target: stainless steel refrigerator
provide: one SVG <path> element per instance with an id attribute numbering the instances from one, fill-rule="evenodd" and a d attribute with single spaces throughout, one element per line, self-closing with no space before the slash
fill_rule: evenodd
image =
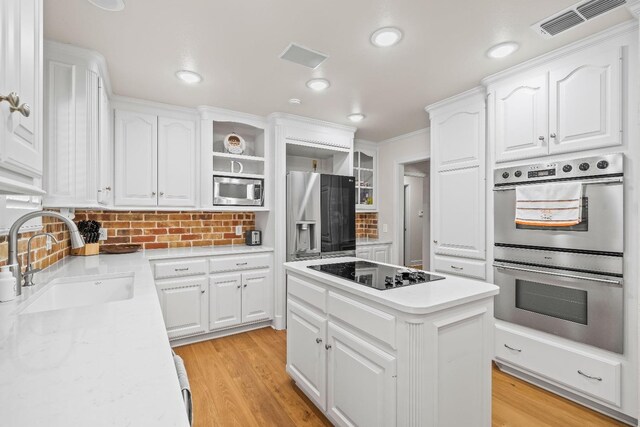
<path id="1" fill-rule="evenodd" d="M 355 256 L 356 241 L 355 218 L 355 177 L 305 172 L 289 172 L 287 176 L 287 261 L 340 256 Z"/>

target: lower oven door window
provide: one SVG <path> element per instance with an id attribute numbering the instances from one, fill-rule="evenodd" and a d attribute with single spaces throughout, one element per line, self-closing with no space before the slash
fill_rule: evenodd
<path id="1" fill-rule="evenodd" d="M 588 293 L 584 290 L 551 285 L 526 280 L 516 279 L 515 284 L 515 305 L 517 308 L 552 317 L 585 325 L 588 325 Z"/>

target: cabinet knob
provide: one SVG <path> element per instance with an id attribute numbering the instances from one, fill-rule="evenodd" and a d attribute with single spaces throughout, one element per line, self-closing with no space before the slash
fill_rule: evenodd
<path id="1" fill-rule="evenodd" d="M 545 137 L 544 136 L 540 136 L 537 138 L 541 141 L 544 141 L 545 139 Z"/>
<path id="2" fill-rule="evenodd" d="M 241 287 L 241 285 L 237 285 L 237 289 L 240 289 Z"/>
<path id="3" fill-rule="evenodd" d="M 156 196 L 156 192 L 152 192 L 151 194 L 152 196 Z"/>
<path id="4" fill-rule="evenodd" d="M 433 240 L 434 245 L 435 244 L 438 244 L 438 241 L 437 240 Z"/>
<path id="5" fill-rule="evenodd" d="M 244 284 L 243 287 L 246 288 L 247 286 L 247 284 Z"/>
<path id="6" fill-rule="evenodd" d="M 316 343 L 322 343 L 322 339 L 320 338 L 316 338 Z"/>
<path id="7" fill-rule="evenodd" d="M 550 136 L 550 138 L 556 138 L 557 134 L 556 136 L 556 133 L 551 133 Z"/>
<path id="8" fill-rule="evenodd" d="M 164 196 L 164 192 L 160 192 L 159 194 L 160 196 Z"/>
<path id="9" fill-rule="evenodd" d="M 201 294 L 204 294 L 205 292 L 205 290 L 201 290 Z"/>
<path id="10" fill-rule="evenodd" d="M 328 350 L 332 348 L 333 347 L 329 344 L 325 344 L 325 349 Z"/>
<path id="11" fill-rule="evenodd" d="M 108 186 L 104 188 L 104 190 L 109 191 L 113 190 L 112 189 L 111 186 Z"/>
<path id="12" fill-rule="evenodd" d="M 20 101 L 19 97 L 16 92 L 12 92 L 8 95 L 4 96 L 5 95 L 0 95 L 0 102 L 8 101 L 10 108 L 10 112 L 12 113 L 17 111 L 21 113 L 25 117 L 30 117 L 30 107 L 28 104 L 24 103 L 20 105 Z"/>

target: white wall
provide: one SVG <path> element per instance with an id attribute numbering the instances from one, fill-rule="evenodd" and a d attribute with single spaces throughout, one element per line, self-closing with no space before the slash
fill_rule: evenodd
<path id="1" fill-rule="evenodd" d="M 403 169 L 398 166 L 403 163 L 408 163 L 426 159 L 430 157 L 430 139 L 429 128 L 421 130 L 390 139 L 379 143 L 378 160 L 379 173 L 378 178 L 379 185 L 378 198 L 380 239 L 392 241 L 392 253 L 390 261 L 394 263 L 402 263 L 396 237 L 396 223 L 402 228 L 402 218 L 399 218 L 399 212 L 398 205 L 402 199 L 400 192 L 403 184 Z M 427 122 L 427 116 L 424 121 Z"/>

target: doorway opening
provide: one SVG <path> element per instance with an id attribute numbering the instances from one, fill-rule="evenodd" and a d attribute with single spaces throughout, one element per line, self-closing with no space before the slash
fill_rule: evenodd
<path id="1" fill-rule="evenodd" d="M 403 182 L 402 203 L 400 203 L 400 218 L 403 225 L 402 231 L 403 243 L 400 248 L 400 259 L 404 266 L 426 270 L 430 269 L 430 160 L 424 160 L 403 164 Z"/>

